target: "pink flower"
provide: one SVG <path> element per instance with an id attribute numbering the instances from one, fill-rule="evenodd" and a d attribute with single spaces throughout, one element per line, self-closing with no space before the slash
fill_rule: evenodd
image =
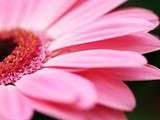
<path id="1" fill-rule="evenodd" d="M 0 57 L 0 120 L 27 120 L 31 118 L 35 110 L 59 119 L 72 120 L 126 120 L 124 112 L 133 110 L 135 106 L 135 98 L 130 90 L 122 81 L 160 79 L 160 70 L 152 66 L 147 64 L 147 61 L 142 54 L 160 49 L 160 41 L 155 37 L 148 33 L 155 28 L 159 24 L 158 17 L 150 11 L 140 8 L 132 8 L 114 11 L 111 11 L 127 0 L 39 0 L 1 0 L 0 3 Z"/>

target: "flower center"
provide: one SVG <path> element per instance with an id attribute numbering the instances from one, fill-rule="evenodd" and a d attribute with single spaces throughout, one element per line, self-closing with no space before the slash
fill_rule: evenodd
<path id="1" fill-rule="evenodd" d="M 45 58 L 45 51 L 43 46 L 39 37 L 33 33 L 29 31 L 26 31 L 22 29 L 12 29 L 14 30 L 5 31 L 1 31 L 0 34 L 0 84 L 12 84 L 16 81 L 20 79 L 23 75 L 32 73 L 41 68 L 41 66 Z"/>

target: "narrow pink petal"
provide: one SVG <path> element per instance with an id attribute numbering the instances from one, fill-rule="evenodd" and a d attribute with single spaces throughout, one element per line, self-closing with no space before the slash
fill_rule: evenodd
<path id="1" fill-rule="evenodd" d="M 139 17 L 140 18 L 145 19 L 153 23 L 158 26 L 159 22 L 159 18 L 153 11 L 142 8 L 134 7 L 132 8 L 124 9 L 115 11 L 115 12 L 110 13 L 112 14 L 108 14 L 110 17 L 121 16 L 135 17 L 135 18 Z"/>
<path id="2" fill-rule="evenodd" d="M 60 1 L 52 0 L 37 0 L 39 1 L 35 0 L 37 1 L 31 4 L 32 6 L 31 10 L 27 14 L 21 23 L 21 27 L 23 27 L 27 29 L 36 30 L 43 30 L 47 28 L 48 26 L 49 25 L 55 22 L 57 18 L 58 18 L 72 6 L 77 0 L 58 0 Z M 31 3 L 31 0 L 29 0 L 28 3 L 28 5 L 30 1 Z M 37 6 L 34 6 L 35 5 Z"/>
<path id="3" fill-rule="evenodd" d="M 111 74 L 118 77 L 119 78 L 123 79 L 121 80 L 131 81 L 135 81 L 150 80 L 156 80 L 160 79 L 160 69 L 159 69 L 155 67 L 150 65 L 148 65 L 144 66 L 135 68 L 122 68 L 110 69 L 106 69 L 107 72 L 108 70 L 108 74 Z"/>
<path id="4" fill-rule="evenodd" d="M 82 3 L 76 7 L 76 8 L 71 11 L 65 16 L 56 24 L 48 31 L 48 34 L 53 35 L 55 37 L 63 35 L 67 32 L 72 31 L 77 28 L 82 27 L 88 24 L 96 19 L 101 16 L 115 8 L 126 1 L 126 0 L 93 0 L 85 0 L 87 1 L 82 1 Z"/>
<path id="5" fill-rule="evenodd" d="M 147 21 L 137 18 L 125 18 L 119 19 L 119 21 L 117 21 L 116 17 L 115 19 L 110 21 L 111 22 L 107 22 L 107 20 L 103 21 L 103 23 L 99 26 L 100 25 L 95 25 L 91 24 L 94 25 L 86 31 L 85 32 L 85 28 L 81 29 L 83 31 L 76 31 L 69 34 L 63 35 L 63 36 L 59 38 L 50 45 L 49 50 L 53 51 L 54 50 L 69 46 L 83 44 L 91 42 L 100 41 L 105 39 L 109 39 L 119 37 L 130 34 L 133 34 L 139 32 L 147 32 L 155 27 L 153 24 L 151 24 Z"/>
<path id="6" fill-rule="evenodd" d="M 26 98 L 13 86 L 7 85 L 9 86 L 1 86 L 0 89 L 0 118 L 2 120 L 3 117 L 3 120 L 29 120 L 32 116 L 33 110 L 30 103 L 29 102 L 27 98 Z"/>
<path id="7" fill-rule="evenodd" d="M 100 49 L 96 50 L 89 50 L 77 52 L 70 53 L 62 55 L 57 56 L 52 58 L 45 63 L 44 66 L 49 66 L 66 67 L 89 68 L 98 68 L 103 67 L 101 68 L 110 67 L 132 67 L 139 66 L 143 65 L 147 63 L 145 58 L 141 55 L 137 53 L 128 51 L 120 51 L 103 49 Z"/>
<path id="8" fill-rule="evenodd" d="M 96 94 L 95 89 L 92 83 L 91 83 L 86 79 L 74 74 L 68 73 L 61 70 L 55 69 L 43 69 L 31 75 L 23 77 L 21 80 L 16 83 L 17 87 L 25 94 L 34 98 L 38 98 L 44 100 L 61 103 L 69 103 L 74 104 L 79 107 L 84 108 L 89 108 L 95 104 L 96 100 Z"/>
<path id="9" fill-rule="evenodd" d="M 160 40 L 152 35 L 148 33 L 136 33 L 134 34 L 128 35 L 111 39 L 104 40 L 95 42 L 93 42 L 85 44 L 73 46 L 64 49 L 68 49 L 73 52 L 74 51 L 78 51 L 94 49 L 107 49 L 122 50 L 126 50 L 138 52 L 143 54 L 146 53 L 158 50 L 160 49 Z"/>
<path id="10" fill-rule="evenodd" d="M 112 107 L 112 108 L 121 110 L 122 111 L 132 111 L 136 104 L 135 102 L 135 98 L 130 89 L 120 80 L 122 78 L 115 78 L 114 75 L 107 74 L 107 70 L 89 70 L 87 71 L 81 72 L 80 74 L 85 77 L 91 80 L 95 85 L 97 89 L 98 93 L 98 103 L 108 107 Z"/>
<path id="11" fill-rule="evenodd" d="M 52 43 L 50 47 L 50 50 L 53 50 L 68 46 L 82 44 L 90 42 L 101 41 L 99 40 L 109 39 L 135 33 L 140 32 L 147 32 L 154 29 L 158 24 L 158 19 L 153 18 L 154 20 L 149 19 L 145 16 L 137 13 L 136 12 L 137 16 L 133 15 L 133 13 L 132 11 L 129 15 L 130 9 L 129 12 L 124 14 L 115 15 L 117 13 L 115 12 L 111 13 L 98 19 L 90 24 L 86 25 L 85 26 L 72 31 L 66 34 L 64 34 L 58 37 L 54 36 L 54 33 L 52 34 L 53 36 L 52 37 L 58 39 Z M 120 12 L 118 10 L 118 12 L 117 14 Z M 155 16 L 154 13 L 153 16 Z"/>
<path id="12" fill-rule="evenodd" d="M 107 40 L 101 43 L 99 43 L 99 45 L 101 44 L 102 46 L 102 43 L 104 47 L 110 49 L 122 50 L 126 50 L 138 52 L 143 54 L 146 53 L 158 50 L 160 50 L 160 40 L 156 37 L 148 33 L 136 33 L 134 34 L 125 36 Z"/>
<path id="13" fill-rule="evenodd" d="M 38 111 L 48 115 L 52 117 L 55 117 L 59 119 L 66 120 L 127 120 L 123 112 L 112 109 L 98 105 L 92 109 L 84 111 L 72 108 L 72 107 L 60 105 L 54 104 L 47 102 L 42 101 L 32 100 L 33 105 L 36 109 Z"/>

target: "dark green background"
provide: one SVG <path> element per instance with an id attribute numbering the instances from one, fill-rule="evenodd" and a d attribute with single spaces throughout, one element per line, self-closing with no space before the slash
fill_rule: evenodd
<path id="1" fill-rule="evenodd" d="M 137 99 L 137 107 L 134 112 L 130 113 L 127 114 L 129 119 L 130 120 L 160 120 L 160 81 L 149 81 L 145 82 L 136 82 L 126 83 L 130 86 L 134 93 Z M 152 10 L 160 16 L 160 0 L 128 0 L 130 1 L 123 5 L 124 7 L 133 6 L 143 7 L 148 9 Z M 155 65 L 160 68 L 160 51 L 156 51 L 158 52 L 155 52 L 145 55 L 148 59 L 151 64 Z M 40 114 L 36 113 L 33 119 L 34 120 L 54 120 Z M 156 30 L 152 31 L 153 34 L 160 36 L 160 31 L 158 27 Z"/>
<path id="2" fill-rule="evenodd" d="M 150 81 L 148 82 L 135 82 L 129 83 L 129 85 L 132 89 L 134 92 L 137 99 L 137 107 L 134 112 L 130 113 L 128 113 L 128 116 L 129 120 L 160 120 L 160 81 Z M 134 6 L 143 7 L 152 10 L 159 16 L 160 16 L 160 0 L 129 0 L 129 2 L 124 6 Z M 156 52 L 150 53 L 146 55 L 145 55 L 148 59 L 149 63 L 150 63 L 160 68 L 160 51 L 158 51 Z M 152 33 L 156 35 L 160 36 L 160 30 L 158 26 L 157 29 L 151 32 Z"/>

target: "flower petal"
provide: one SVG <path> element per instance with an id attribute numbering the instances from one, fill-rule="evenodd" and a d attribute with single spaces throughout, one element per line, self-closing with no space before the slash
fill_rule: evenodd
<path id="1" fill-rule="evenodd" d="M 91 83 L 86 79 L 74 74 L 68 73 L 61 70 L 55 69 L 43 69 L 31 75 L 25 76 L 19 81 L 16 84 L 19 89 L 25 94 L 34 98 L 50 101 L 54 102 L 63 103 L 69 103 L 77 105 L 78 107 L 85 108 L 89 108 L 95 104 L 96 100 L 96 94 L 95 89 L 92 83 Z"/>
<path id="2" fill-rule="evenodd" d="M 47 102 L 40 101 L 34 100 L 32 100 L 33 105 L 36 109 L 38 111 L 48 115 L 55 118 L 55 117 L 59 119 L 68 120 L 127 120 L 123 112 L 112 109 L 98 105 L 92 109 L 84 111 L 83 111 L 66 106 L 54 104 Z"/>
<path id="3" fill-rule="evenodd" d="M 77 52 L 71 53 L 66 54 L 57 56 L 52 58 L 45 63 L 44 66 L 48 66 L 65 67 L 89 68 L 98 68 L 103 67 L 101 68 L 110 67 L 131 67 L 140 66 L 146 64 L 147 62 L 145 58 L 139 54 L 134 52 L 125 51 L 121 51 L 102 49 L 98 49 L 100 50 L 89 50 Z"/>
<path id="4" fill-rule="evenodd" d="M 31 4 L 28 2 L 32 2 L 30 10 L 24 17 L 25 17 L 21 23 L 21 27 L 23 27 L 27 29 L 34 30 L 45 30 L 49 25 L 54 23 L 57 19 L 58 18 L 70 8 L 77 0 L 57 0 L 59 1 L 53 0 L 36 0 L 36 2 L 33 2 L 33 0 L 29 0 L 27 3 L 27 4 Z"/>
<path id="5" fill-rule="evenodd" d="M 1 120 L 3 117 L 3 120 L 27 120 L 31 118 L 32 116 L 33 110 L 27 98 L 22 95 L 14 86 L 9 85 L 7 86 L 1 86 L 0 89 L 0 118 Z"/>
<path id="6" fill-rule="evenodd" d="M 128 13 L 126 11 L 125 14 L 118 11 L 118 13 L 114 12 L 100 18 L 90 24 L 86 25 L 83 27 L 77 29 L 70 32 L 70 31 L 66 34 L 64 34 L 59 37 L 54 36 L 54 33 L 52 34 L 53 36 L 52 37 L 56 39 L 51 45 L 50 48 L 50 50 L 54 50 L 73 45 L 77 45 L 92 42 L 99 41 L 101 40 L 114 38 L 130 34 L 133 34 L 139 32 L 147 32 L 154 29 L 158 24 L 159 23 L 158 19 L 155 19 L 156 16 L 155 15 L 150 13 L 149 16 L 153 16 L 153 17 L 149 19 L 146 15 L 136 13 L 137 16 L 135 16 L 135 12 L 133 15 L 133 13 L 129 8 Z"/>
<path id="7" fill-rule="evenodd" d="M 105 74 L 107 73 L 107 70 L 89 70 L 82 72 L 79 74 L 89 79 L 93 82 L 97 89 L 98 93 L 98 103 L 102 105 L 123 111 L 132 111 L 136 104 L 135 102 L 135 98 L 130 89 L 120 80 L 121 78 L 116 79 L 113 75 L 109 74 Z"/>
<path id="8" fill-rule="evenodd" d="M 138 52 L 142 54 L 158 50 L 160 50 L 160 40 L 152 35 L 148 33 L 136 33 L 134 34 L 128 35 L 111 39 L 104 40 L 95 42 L 93 42 L 85 44 L 72 46 L 65 48 L 62 49 L 69 50 L 72 52 L 85 50 L 98 49 L 106 49 L 121 50 L 125 50 Z"/>
<path id="9" fill-rule="evenodd" d="M 109 73 L 107 74 L 111 74 L 118 77 L 119 78 L 123 79 L 121 80 L 131 81 L 135 81 L 150 80 L 156 80 L 160 79 L 160 69 L 157 68 L 151 65 L 148 65 L 139 67 L 131 68 L 121 68 L 111 69 L 107 69 L 105 70 Z"/>
<path id="10" fill-rule="evenodd" d="M 126 50 L 138 52 L 142 54 L 155 51 L 158 50 L 160 50 L 160 40 L 154 36 L 148 33 L 137 33 L 133 34 L 125 36 L 112 39 L 109 39 L 101 43 L 96 42 L 100 45 L 96 45 L 98 46 L 102 45 L 104 47 L 109 49 L 122 50 Z"/>
<path id="11" fill-rule="evenodd" d="M 59 21 L 52 27 L 51 28 L 48 32 L 50 35 L 55 37 L 63 35 L 67 32 L 69 31 L 73 31 L 73 29 L 80 27 L 82 27 L 91 22 L 95 20 L 101 16 L 115 8 L 126 1 L 126 0 L 93 0 L 84 0 L 86 1 L 82 1 L 81 4 L 80 4 L 71 11 Z"/>
<path id="12" fill-rule="evenodd" d="M 111 16 L 109 17 L 122 16 L 135 17 L 135 18 L 139 17 L 140 18 L 145 19 L 153 23 L 158 26 L 159 24 L 159 17 L 152 11 L 147 9 L 135 7 L 131 7 L 133 8 L 121 9 L 123 10 L 118 10 L 107 15 Z"/>
<path id="13" fill-rule="evenodd" d="M 22 17 L 22 13 L 24 12 L 24 8 L 25 2 L 24 0 L 1 0 L 0 3 L 1 7 L 0 8 L 0 25 L 1 29 L 10 29 L 14 27 L 17 27 L 19 22 L 20 22 L 20 20 Z"/>

